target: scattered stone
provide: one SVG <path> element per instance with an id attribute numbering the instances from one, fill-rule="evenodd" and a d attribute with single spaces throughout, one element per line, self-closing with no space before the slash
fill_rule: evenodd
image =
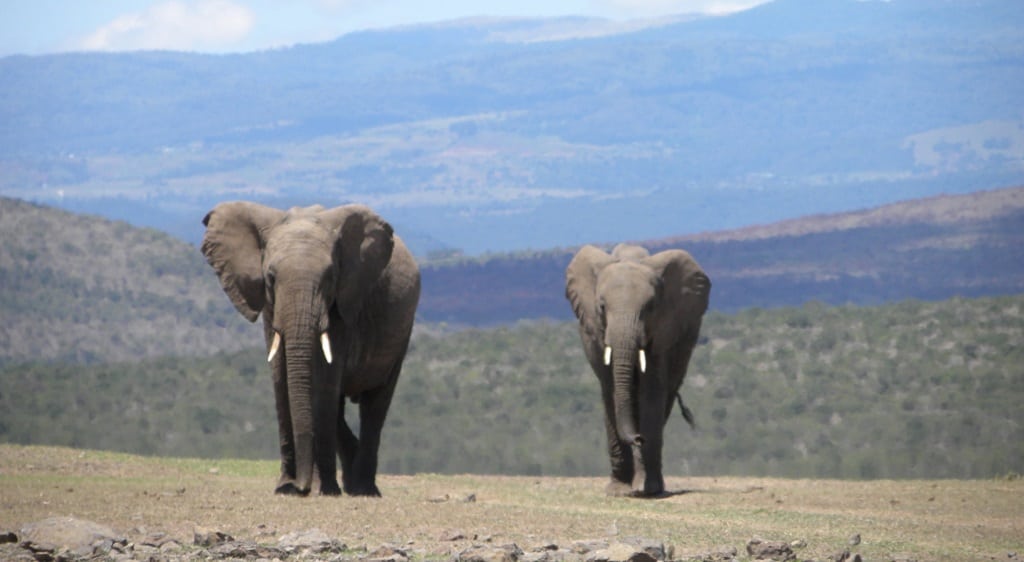
<path id="1" fill-rule="evenodd" d="M 18 536 L 15 532 L 11 531 L 0 531 L 0 544 L 17 543 L 18 541 Z"/>
<path id="2" fill-rule="evenodd" d="M 335 539 L 329 537 L 317 528 L 308 530 L 293 532 L 280 537 L 278 541 L 278 546 L 289 554 L 300 554 L 304 555 L 313 554 L 340 553 L 346 549 L 346 545 Z"/>
<path id="3" fill-rule="evenodd" d="M 848 542 L 850 546 L 856 546 L 860 544 L 861 540 L 861 536 L 858 532 L 858 534 L 855 534 L 850 537 Z"/>
<path id="4" fill-rule="evenodd" d="M 517 562 L 523 557 L 524 553 L 515 543 L 501 546 L 474 545 L 456 555 L 455 560 L 459 562 Z"/>
<path id="5" fill-rule="evenodd" d="M 697 554 L 689 555 L 681 559 L 685 562 L 733 562 L 736 558 L 738 552 L 735 547 L 719 547 L 717 549 Z"/>
<path id="6" fill-rule="evenodd" d="M 862 557 L 858 554 L 851 554 L 849 550 L 845 550 L 833 556 L 829 557 L 829 560 L 835 562 L 862 562 Z"/>
<path id="7" fill-rule="evenodd" d="M 193 531 L 193 543 L 194 545 L 206 548 L 214 547 L 223 543 L 234 541 L 234 538 L 230 535 L 221 531 L 202 527 L 196 527 Z"/>
<path id="8" fill-rule="evenodd" d="M 452 542 L 461 540 L 465 540 L 467 537 L 462 531 L 449 529 L 442 532 L 440 536 L 439 535 L 439 540 L 448 542 Z"/>
<path id="9" fill-rule="evenodd" d="M 260 545 L 251 541 L 229 541 L 217 545 L 209 550 L 209 554 L 215 558 L 222 559 L 282 559 L 290 555 L 286 550 L 278 547 L 264 545 Z"/>
<path id="10" fill-rule="evenodd" d="M 409 551 L 393 545 L 382 545 L 365 557 L 361 557 L 362 562 L 407 562 L 410 557 Z"/>
<path id="11" fill-rule="evenodd" d="M 755 537 L 746 546 L 747 553 L 756 560 L 763 560 L 767 559 L 782 562 L 797 559 L 790 545 L 783 541 L 768 541 Z"/>
<path id="12" fill-rule="evenodd" d="M 470 493 L 459 500 L 460 502 L 465 503 L 475 503 L 477 498 L 475 493 Z"/>

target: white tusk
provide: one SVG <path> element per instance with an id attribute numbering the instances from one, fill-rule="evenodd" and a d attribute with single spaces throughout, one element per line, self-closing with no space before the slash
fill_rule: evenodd
<path id="1" fill-rule="evenodd" d="M 604 363 L 607 367 L 611 363 L 612 349 L 610 346 L 606 346 L 604 352 Z"/>
<path id="2" fill-rule="evenodd" d="M 328 364 L 331 364 L 333 360 L 330 343 L 329 337 L 326 331 L 321 334 L 320 340 L 324 356 Z"/>
<path id="3" fill-rule="evenodd" d="M 646 373 L 646 355 L 644 350 L 640 348 L 639 353 L 639 365 L 641 373 Z"/>
<path id="4" fill-rule="evenodd" d="M 279 349 L 281 341 L 281 337 L 279 333 L 275 331 L 267 359 L 268 362 L 271 362 L 276 355 Z"/>

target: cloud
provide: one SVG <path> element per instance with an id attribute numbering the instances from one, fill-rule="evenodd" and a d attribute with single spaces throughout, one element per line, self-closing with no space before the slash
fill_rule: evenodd
<path id="1" fill-rule="evenodd" d="M 225 49 L 245 38 L 253 28 L 255 17 L 249 9 L 230 0 L 195 0 L 191 1 L 167 0 L 150 5 L 144 12 L 126 14 L 118 17 L 86 37 L 79 46 L 86 50 L 116 51 L 158 49 L 195 51 Z"/>
<path id="2" fill-rule="evenodd" d="M 725 14 L 750 8 L 763 3 L 769 0 L 596 0 L 597 3 L 605 6 L 621 14 L 636 17 L 645 17 L 687 13 Z"/>

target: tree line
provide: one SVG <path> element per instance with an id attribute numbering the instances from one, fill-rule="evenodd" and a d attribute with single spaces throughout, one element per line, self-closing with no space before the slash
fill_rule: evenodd
<path id="1" fill-rule="evenodd" d="M 829 306 L 814 302 L 798 307 L 708 314 L 682 394 L 697 418 L 697 430 L 690 430 L 676 409 L 666 431 L 665 466 L 668 475 L 749 475 L 851 478 L 978 478 L 1024 472 L 1024 328 L 1024 295 L 934 302 L 906 301 L 877 307 Z M 598 385 L 583 357 L 574 322 L 525 322 L 491 329 L 453 330 L 437 323 L 418 325 L 385 427 L 381 450 L 381 471 L 388 473 L 466 473 L 556 475 L 603 475 L 608 471 Z M 272 392 L 263 350 L 253 349 L 205 358 L 167 357 L 140 362 L 87 365 L 72 363 L 9 364 L 0 369 L 0 441 L 114 450 L 162 456 L 276 458 L 276 428 Z M 357 408 L 346 408 L 351 424 Z"/>

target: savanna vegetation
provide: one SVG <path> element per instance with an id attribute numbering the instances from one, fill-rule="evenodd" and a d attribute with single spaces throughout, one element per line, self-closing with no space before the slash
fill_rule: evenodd
<path id="1" fill-rule="evenodd" d="M 830 307 L 816 302 L 797 307 L 708 314 L 682 395 L 697 417 L 697 431 L 691 431 L 675 409 L 664 446 L 667 475 L 741 475 L 855 478 L 978 478 L 1024 472 L 1024 295 L 934 302 L 908 301 L 877 307 Z M 595 379 L 584 361 L 574 323 L 527 322 L 493 329 L 452 330 L 439 323 L 418 325 L 384 433 L 380 462 L 382 473 L 462 473 L 540 475 L 602 475 L 607 472 L 602 416 Z M 7 364 L 0 372 L 0 441 L 73 446 L 167 456 L 276 458 L 276 425 L 264 350 L 253 349 L 205 358 L 161 358 L 141 362 L 86 365 L 54 362 Z"/>

